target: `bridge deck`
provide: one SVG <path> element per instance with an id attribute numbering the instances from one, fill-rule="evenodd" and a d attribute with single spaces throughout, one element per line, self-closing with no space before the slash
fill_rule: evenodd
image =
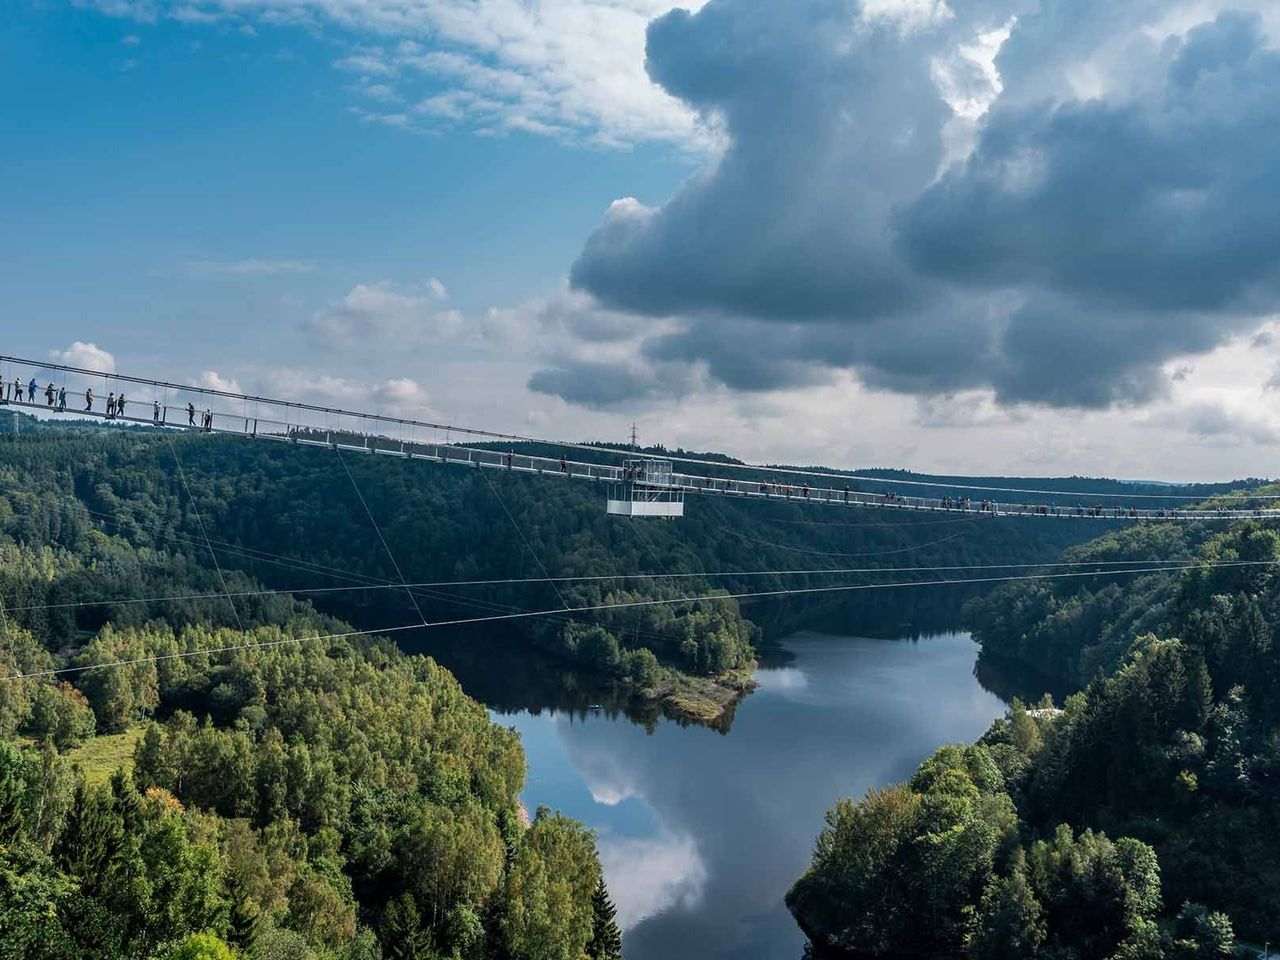
<path id="1" fill-rule="evenodd" d="M 0 377 L 4 387 L 0 408 L 27 410 L 38 416 L 103 420 L 160 430 L 231 435 L 267 442 L 279 442 L 344 451 L 600 483 L 623 482 L 623 465 L 569 459 L 567 452 L 582 449 L 566 445 L 566 455 L 560 458 L 493 449 L 494 441 L 526 442 L 524 437 L 232 393 L 227 391 L 89 371 L 61 365 L 0 356 Z M 1026 503 L 944 496 L 921 497 L 858 489 L 878 484 L 876 478 L 840 476 L 832 479 L 839 484 L 781 482 L 764 476 L 747 479 L 673 472 L 669 485 L 637 484 L 692 495 L 795 502 L 819 506 L 970 515 L 977 517 L 1173 521 L 1280 517 L 1280 507 L 1251 505 L 1243 497 L 1239 507 L 1209 509 L 1190 507 L 1145 508 L 1062 502 L 1061 496 Z M 85 389 L 114 393 L 141 386 L 148 399 L 128 399 L 123 415 L 106 417 L 104 395 L 96 394 L 91 409 L 85 409 Z M 53 404 L 46 397 L 50 372 L 59 374 Z M 24 384 L 24 401 L 11 399 L 14 379 Z M 31 378 L 37 377 L 37 398 L 25 396 Z M 56 401 L 58 387 L 67 389 L 65 410 Z M 471 440 L 469 445 L 452 440 L 454 432 Z M 202 426 L 206 409 L 212 415 L 212 426 Z M 201 401 L 189 419 L 188 405 Z M 1089 495 L 1081 492 L 1079 501 L 1089 501 Z"/>

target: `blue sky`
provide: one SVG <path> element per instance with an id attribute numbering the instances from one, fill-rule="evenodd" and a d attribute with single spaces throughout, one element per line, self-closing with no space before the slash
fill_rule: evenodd
<path id="1" fill-rule="evenodd" d="M 410 287 L 441 277 L 455 306 L 472 312 L 552 293 L 601 212 L 623 190 L 660 200 L 691 170 L 687 157 L 644 144 L 628 150 L 574 147 L 537 135 L 476 136 L 472 130 L 415 134 L 363 120 L 350 110 L 368 105 L 334 63 L 347 51 L 341 39 L 294 27 L 259 27 L 249 36 L 234 25 L 133 20 L 57 5 L 20 4 L 6 14 L 0 50 L 15 97 L 6 98 L 2 199 L 11 229 L 0 233 L 8 306 L 17 318 L 33 312 L 85 339 L 104 327 L 114 328 L 113 347 L 144 351 L 158 321 L 190 323 L 206 360 L 225 364 L 243 359 L 243 348 L 272 352 L 297 348 L 296 323 L 355 285 L 373 279 Z M 48 350 L 47 327 L 26 349 Z"/>
<path id="2" fill-rule="evenodd" d="M 14 0 L 1 12 L 0 323 L 6 353 L 91 360 L 127 371 L 557 435 L 618 439 L 635 418 L 647 439 L 777 459 L 972 472 L 1117 474 L 1184 479 L 1267 473 L 1280 441 L 1277 415 L 1280 185 L 1272 160 L 1280 146 L 1280 12 L 1262 0 L 486 0 Z"/>

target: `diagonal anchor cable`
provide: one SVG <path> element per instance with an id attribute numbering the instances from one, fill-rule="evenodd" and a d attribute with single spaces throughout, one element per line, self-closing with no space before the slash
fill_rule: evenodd
<path id="1" fill-rule="evenodd" d="M 180 478 L 197 521 L 200 532 L 212 559 L 225 596 L 231 608 L 238 629 L 243 632 L 244 628 L 211 541 L 207 534 L 200 511 L 187 481 L 182 464 L 172 438 L 166 432 L 165 436 L 176 464 Z"/>
<path id="2" fill-rule="evenodd" d="M 340 450 L 336 445 L 334 449 L 380 541 L 392 565 L 399 580 L 419 617 L 422 625 L 426 625 L 427 621 L 418 603 L 414 592 L 408 584 L 384 536 Z"/>

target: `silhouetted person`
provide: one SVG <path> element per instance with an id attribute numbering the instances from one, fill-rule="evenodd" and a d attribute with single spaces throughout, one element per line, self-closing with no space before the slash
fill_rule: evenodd
<path id="1" fill-rule="evenodd" d="M 66 391 L 65 386 L 59 388 L 58 395 L 58 403 L 57 408 L 59 412 L 64 412 L 66 409 Z"/>
<path id="2" fill-rule="evenodd" d="M 189 402 L 187 406 L 188 418 L 189 426 L 195 427 L 195 408 L 193 404 Z"/>
<path id="3" fill-rule="evenodd" d="M 88 388 L 85 393 L 85 398 L 86 404 L 85 408 L 86 412 L 91 412 L 93 408 L 93 404 L 94 398 L 92 389 Z"/>

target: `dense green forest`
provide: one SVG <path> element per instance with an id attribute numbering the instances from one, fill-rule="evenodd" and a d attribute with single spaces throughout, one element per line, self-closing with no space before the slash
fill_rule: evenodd
<path id="1" fill-rule="evenodd" d="M 936 578 L 935 565 L 1047 562 L 1105 524 L 830 511 L 796 504 L 695 500 L 679 524 L 608 519 L 592 486 L 225 438 L 24 421 L 21 433 L 0 435 L 0 588 L 5 675 L 71 667 L 78 672 L 6 682 L 0 690 L 0 956 L 278 957 L 565 958 L 616 956 L 617 933 L 591 835 L 574 822 L 544 810 L 526 827 L 516 800 L 524 775 L 521 747 L 434 662 L 353 634 L 437 620 L 698 596 L 709 599 L 474 625 L 474 642 L 515 641 L 638 690 L 696 699 L 712 679 L 731 691 L 770 635 L 816 620 L 928 630 L 939 610 L 906 589 L 750 603 L 710 595 L 837 583 L 854 585 Z M 1247 901 L 1271 861 L 1244 845 L 1219 875 L 1203 869 L 1207 846 L 1229 838 L 1276 846 L 1258 805 L 1275 739 L 1204 638 L 1199 662 L 1184 641 L 1136 639 L 1155 603 L 1114 639 L 1124 668 L 1068 702 L 1064 716 L 1016 711 L 977 747 L 943 753 L 910 786 L 834 810 L 813 871 L 795 888 L 791 906 L 817 941 L 880 955 L 969 950 L 996 957 L 1025 910 L 1031 943 L 1045 956 L 1101 956 L 1117 944 L 1221 944 L 1231 920 L 1247 932 L 1266 927 L 1270 900 Z M 1198 526 L 1121 530 L 1076 550 L 1196 555 L 1275 549 L 1241 526 L 1231 543 Z M 1063 916 L 1095 908 L 1105 931 L 1081 947 Z M 1182 790 L 1168 811 L 1144 807 L 1172 768 Z M 1149 703 L 1180 704 L 1141 722 L 1142 745 L 1117 737 Z M 1173 829 L 1214 813 L 1218 804 L 1237 812 L 1215 832 Z M 1192 609 L 1176 597 L 1195 578 L 1168 576 L 1160 610 Z M 749 571 L 859 569 L 859 573 L 753 576 Z M 1201 584 L 1204 596 L 1254 596 L 1258 590 Z M 1231 757 L 1248 773 L 1245 793 L 1229 793 Z M 551 576 L 597 578 L 564 582 L 457 584 Z M 872 889 L 876 906 L 852 918 L 847 906 Z M 959 586 L 946 592 L 955 605 L 973 594 Z M 1139 543 L 1145 535 L 1183 538 L 1176 543 Z M 974 598 L 969 615 L 996 610 Z"/>
<path id="2" fill-rule="evenodd" d="M 116 525 L 99 523 L 84 500 L 102 505 L 115 491 L 66 465 L 81 456 L 136 497 L 154 489 L 153 478 L 123 470 L 131 438 L 57 438 L 61 461 L 27 457 L 29 439 L 7 442 L 0 468 L 0 553 L 4 558 L 0 616 L 0 723 L 0 957 L 12 960 L 146 958 L 300 960 L 431 960 L 573 960 L 620 957 L 620 939 L 591 833 L 574 821 L 542 809 L 529 821 L 517 800 L 526 772 L 517 734 L 492 722 L 448 673 L 428 658 L 403 654 L 387 639 L 367 638 L 308 604 L 276 593 L 242 598 L 232 608 L 199 600 L 131 602 L 148 597 L 200 594 L 228 585 L 232 593 L 254 592 L 260 586 L 247 573 L 201 564 L 196 551 L 165 544 L 139 512 Z M 177 545 L 180 508 L 161 496 L 149 505 L 172 508 L 167 536 Z"/>
<path id="3" fill-rule="evenodd" d="M 734 571 L 869 569 L 1048 560 L 1101 525 L 836 511 L 784 502 L 742 504 L 717 498 L 695 499 L 679 523 L 631 521 L 605 516 L 599 489 L 587 484 L 347 454 L 279 443 L 25 421 L 21 434 L 0 436 L 19 541 L 72 549 L 54 575 L 0 585 L 15 620 L 39 634 L 52 649 L 71 649 L 104 623 L 138 624 L 156 616 L 179 625 L 194 617 L 231 627 L 239 613 L 273 609 L 275 597 L 182 601 L 32 609 L 68 596 L 94 601 L 222 591 L 223 580 L 211 575 L 210 549 L 214 550 L 230 593 L 245 592 L 245 575 L 274 589 L 324 589 L 309 596 L 318 608 L 364 627 L 397 627 L 419 619 L 438 620 L 802 587 L 932 577 L 931 573 L 736 577 Z M 881 617 L 895 629 L 937 609 L 914 611 L 912 601 L 879 591 L 857 597 L 813 595 L 752 604 L 711 599 L 512 620 L 484 633 L 508 637 L 694 712 L 710 694 L 712 714 L 746 684 L 761 640 L 845 607 L 862 623 Z M 560 582 L 416 586 L 413 601 L 398 587 L 397 566 L 410 583 L 579 576 L 597 579 Z M 93 534 L 115 534 L 131 548 L 108 558 L 86 553 L 77 543 L 105 550 Z"/>
<path id="4" fill-rule="evenodd" d="M 839 955 L 1091 958 L 1229 957 L 1236 933 L 1261 942 L 1280 931 L 1280 577 L 1280 534 L 1258 521 L 1149 526 L 1119 530 L 1067 553 L 1074 560 L 1187 558 L 1189 570 L 1104 581 L 1011 584 L 969 604 L 969 614 L 986 654 L 1010 657 L 1086 685 L 1056 710 L 1049 702 L 1030 712 L 1018 703 L 975 746 L 942 748 L 906 785 L 833 807 L 809 869 L 787 897 L 790 908 L 816 944 Z"/>

